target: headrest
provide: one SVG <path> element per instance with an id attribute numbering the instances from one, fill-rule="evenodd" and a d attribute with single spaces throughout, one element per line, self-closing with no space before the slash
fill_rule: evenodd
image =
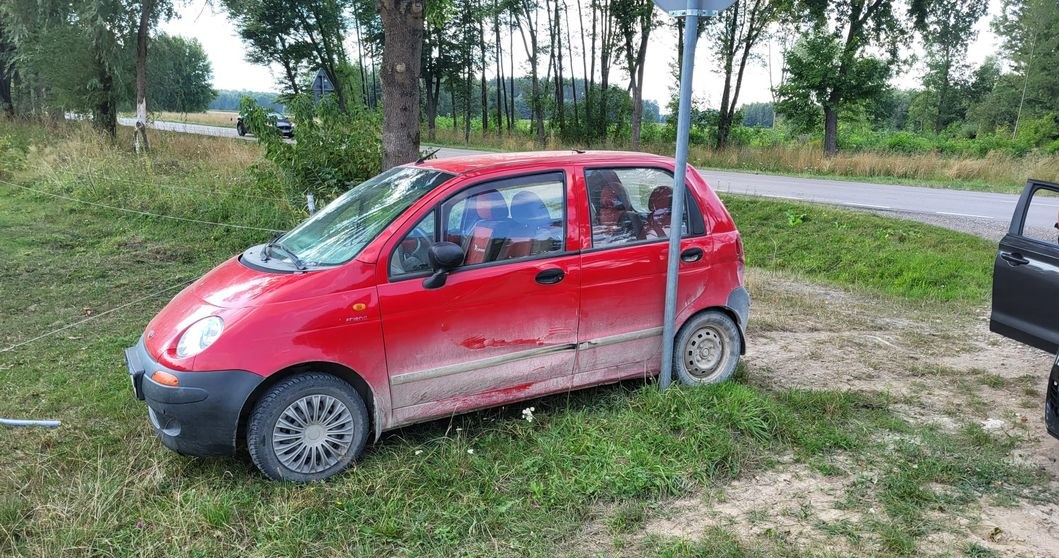
<path id="1" fill-rule="evenodd" d="M 540 226 L 546 226 L 552 220 L 545 204 L 537 194 L 530 191 L 520 191 L 512 198 L 511 213 L 511 217 L 518 223 L 523 225 Z"/>

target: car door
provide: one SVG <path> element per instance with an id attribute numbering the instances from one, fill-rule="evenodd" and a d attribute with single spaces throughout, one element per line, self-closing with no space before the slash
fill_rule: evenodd
<path id="1" fill-rule="evenodd" d="M 1008 232 L 1001 241 L 994 265 L 992 309 L 990 329 L 1005 336 L 1052 353 L 1059 349 L 1059 242 L 1059 185 L 1035 181 L 1029 181 L 1016 207 Z"/>
<path id="2" fill-rule="evenodd" d="M 378 285 L 395 424 L 402 424 L 567 389 L 574 365 L 581 266 L 576 252 L 567 252 L 567 183 L 565 171 L 551 171 L 515 177 L 476 181 L 434 206 L 388 248 L 389 256 L 379 261 L 388 267 L 386 280 Z M 465 250 L 465 263 L 450 274 L 441 288 L 425 288 L 423 278 L 431 273 L 428 263 L 429 244 L 443 241 L 456 243 Z"/>
<path id="3" fill-rule="evenodd" d="M 656 372 L 659 368 L 668 242 L 673 175 L 668 169 L 645 167 L 586 168 L 583 175 L 591 227 L 582 227 L 582 233 L 588 237 L 582 256 L 582 293 L 578 340 L 578 371 L 572 383 L 577 386 Z M 701 210 L 689 187 L 684 220 L 682 251 L 687 257 L 680 265 L 681 301 L 686 298 L 685 293 L 701 288 L 709 268 L 708 254 L 709 243 Z"/>

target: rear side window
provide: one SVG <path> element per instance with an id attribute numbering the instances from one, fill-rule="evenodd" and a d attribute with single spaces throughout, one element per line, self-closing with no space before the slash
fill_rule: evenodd
<path id="1" fill-rule="evenodd" d="M 603 247 L 668 239 L 672 225 L 671 213 L 673 176 L 667 171 L 655 168 L 606 168 L 602 169 L 586 169 L 585 176 L 589 197 L 592 226 L 592 247 Z M 685 209 L 681 216 L 682 236 L 704 233 L 702 216 L 691 195 L 686 192 Z"/>
<path id="2" fill-rule="evenodd" d="M 460 192 L 439 205 L 414 227 L 396 247 L 390 259 L 390 277 L 429 272 L 427 254 L 430 246 L 439 241 L 455 243 L 465 250 L 463 267 L 543 256 L 564 251 L 566 219 L 565 183 L 563 172 L 553 172 L 485 183 Z"/>
<path id="3" fill-rule="evenodd" d="M 1021 234 L 1024 237 L 1052 244 L 1059 244 L 1059 191 L 1041 187 L 1034 191 L 1030 200 L 1023 223 Z"/>

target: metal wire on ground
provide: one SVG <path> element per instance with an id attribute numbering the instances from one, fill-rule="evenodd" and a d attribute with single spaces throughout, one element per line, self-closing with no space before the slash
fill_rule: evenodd
<path id="1" fill-rule="evenodd" d="M 249 230 L 254 230 L 268 232 L 283 232 L 282 230 L 244 225 L 209 221 L 185 217 L 167 215 L 120 207 L 76 198 L 25 186 L 2 180 L 0 180 L 0 184 L 3 184 L 42 195 L 102 208 L 145 216 L 202 224 Z"/>

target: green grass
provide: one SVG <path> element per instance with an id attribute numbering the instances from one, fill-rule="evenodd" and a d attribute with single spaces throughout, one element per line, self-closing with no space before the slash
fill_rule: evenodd
<path id="1" fill-rule="evenodd" d="M 1008 458 L 1012 442 L 970 427 L 952 434 L 909 424 L 893 415 L 886 396 L 825 390 L 778 390 L 756 386 L 747 374 L 728 384 L 660 393 L 654 386 L 631 381 L 401 429 L 373 444 L 355 469 L 325 484 L 302 486 L 266 482 L 244 459 L 204 460 L 181 457 L 163 448 L 149 431 L 144 406 L 132 398 L 121 354 L 169 297 L 164 294 L 0 355 L 1 416 L 59 418 L 65 423 L 57 430 L 0 430 L 0 555 L 405 555 L 412 556 L 596 554 L 577 537 L 595 510 L 604 509 L 604 530 L 634 553 L 668 556 L 794 556 L 800 550 L 783 540 L 745 541 L 726 531 L 710 531 L 697 541 L 642 541 L 635 538 L 657 506 L 671 498 L 722 489 L 730 478 L 774 469 L 783 455 L 840 477 L 876 470 L 877 483 L 855 482 L 849 505 L 879 507 L 878 522 L 857 527 L 888 555 L 912 554 L 926 533 L 945 528 L 924 519 L 939 509 L 954 513 L 980 495 L 1020 495 L 1040 479 Z M 191 279 L 250 244 L 268 238 L 266 233 L 138 217 L 50 198 L 0 185 L 0 349 Z M 298 214 L 284 205 L 267 205 L 232 193 L 276 194 L 250 176 L 208 162 L 225 143 L 199 154 L 189 145 L 158 143 L 158 152 L 143 159 L 74 137 L 65 144 L 34 149 L 7 179 L 80 198 L 193 217 L 286 227 Z M 813 278 L 916 300 L 930 299 L 928 286 L 948 283 L 949 277 L 933 269 L 907 290 L 891 288 L 889 270 L 843 272 L 843 264 L 798 236 L 818 236 L 892 266 L 940 260 L 948 266 L 973 243 L 969 238 L 915 225 L 902 241 L 849 239 L 900 222 L 836 210 L 728 198 L 745 235 L 751 264 L 801 273 Z M 185 190 L 160 188 L 159 183 L 182 180 L 183 187 L 221 190 L 214 203 Z M 141 180 L 138 185 L 85 180 L 88 170 L 107 176 Z M 952 288 L 950 300 L 978 300 L 982 288 Z M 840 454 L 856 465 L 842 469 L 827 464 Z M 519 411 L 535 405 L 535 421 L 526 422 Z M 793 226 L 787 211 L 808 216 Z"/>
<path id="2" fill-rule="evenodd" d="M 994 243 L 969 235 L 910 221 L 814 205 L 775 201 L 726 194 L 723 198 L 744 239 L 748 265 L 795 273 L 819 281 L 916 300 L 985 304 L 990 296 L 992 268 L 996 247 Z"/>

